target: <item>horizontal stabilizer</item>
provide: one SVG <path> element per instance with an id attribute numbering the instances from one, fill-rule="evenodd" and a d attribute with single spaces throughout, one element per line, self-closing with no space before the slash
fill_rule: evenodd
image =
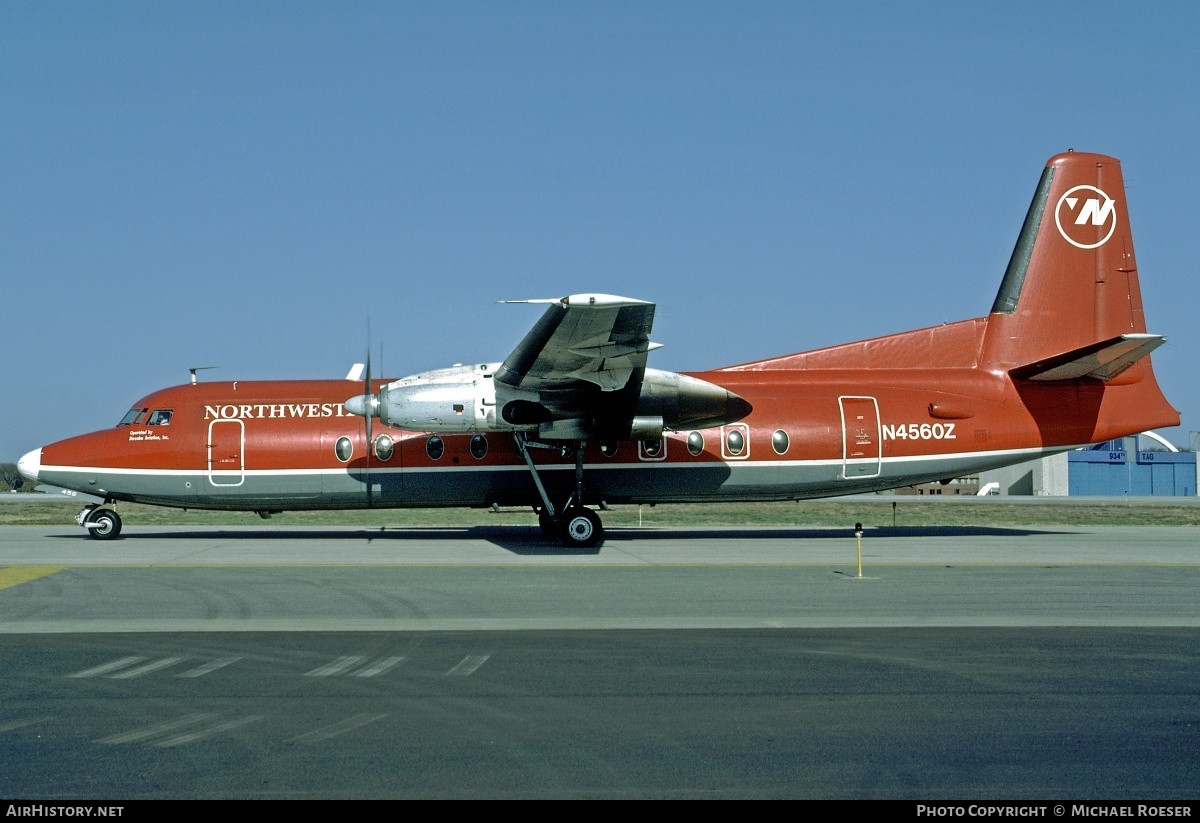
<path id="1" fill-rule="evenodd" d="M 1046 381 L 1070 380 L 1090 377 L 1105 381 L 1112 380 L 1165 342 L 1165 337 L 1153 334 L 1135 333 L 1126 334 L 1015 368 L 1009 372 L 1012 377 L 1023 380 Z"/>

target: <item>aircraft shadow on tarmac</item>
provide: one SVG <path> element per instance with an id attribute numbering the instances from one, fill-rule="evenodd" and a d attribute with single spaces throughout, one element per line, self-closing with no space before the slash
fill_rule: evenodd
<path id="1" fill-rule="evenodd" d="M 442 540 L 446 541 L 477 540 L 486 541 L 515 554 L 525 556 L 583 556 L 599 554 L 603 546 L 591 548 L 564 547 L 556 540 L 546 536 L 537 527 L 504 525 L 499 526 L 443 527 L 396 527 L 329 529 L 321 528 L 286 530 L 268 528 L 190 529 L 175 531 L 151 531 L 127 530 L 117 540 L 254 540 L 307 541 L 312 540 L 377 541 Z M 606 531 L 605 542 L 612 544 L 633 541 L 702 540 L 735 543 L 747 540 L 773 540 L 854 539 L 854 530 L 846 527 L 744 528 L 670 527 L 613 527 Z M 868 527 L 864 532 L 864 540 L 918 538 L 1028 537 L 1068 533 L 1052 529 L 979 526 Z M 55 535 L 70 539 L 88 539 L 83 535 Z"/>

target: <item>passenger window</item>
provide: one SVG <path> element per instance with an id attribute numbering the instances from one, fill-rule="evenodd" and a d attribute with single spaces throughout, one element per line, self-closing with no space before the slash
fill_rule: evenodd
<path id="1" fill-rule="evenodd" d="M 394 441 L 392 437 L 386 434 L 382 434 L 375 439 L 375 453 L 377 458 L 381 461 L 386 461 L 390 460 L 394 453 Z"/>
<path id="2" fill-rule="evenodd" d="M 726 436 L 726 444 L 728 451 L 731 455 L 740 455 L 744 448 L 744 436 L 739 430 L 733 429 L 728 432 Z"/>
<path id="3" fill-rule="evenodd" d="M 481 434 L 476 434 L 471 439 L 469 447 L 471 453 L 474 458 L 481 461 L 486 455 L 488 450 L 488 442 L 485 436 Z"/>
<path id="4" fill-rule="evenodd" d="M 787 434 L 784 430 L 777 430 L 773 433 L 772 440 L 772 445 L 773 449 L 777 454 L 782 455 L 787 452 L 789 445 L 789 438 Z"/>
<path id="5" fill-rule="evenodd" d="M 645 460 L 661 460 L 665 458 L 665 440 L 661 439 L 655 439 L 653 440 L 645 440 L 639 441 L 639 458 Z"/>
<path id="6" fill-rule="evenodd" d="M 443 456 L 445 448 L 444 441 L 439 437 L 434 435 L 427 438 L 426 448 L 427 454 L 430 459 L 435 461 L 439 459 Z"/>
<path id="7" fill-rule="evenodd" d="M 721 443 L 722 458 L 728 460 L 743 460 L 748 458 L 750 453 L 750 434 L 748 426 L 744 424 L 730 424 L 722 428 L 723 432 Z"/>

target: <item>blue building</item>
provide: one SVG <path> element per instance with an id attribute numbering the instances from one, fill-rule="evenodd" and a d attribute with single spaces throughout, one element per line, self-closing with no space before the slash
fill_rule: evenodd
<path id="1" fill-rule="evenodd" d="M 1120 439 L 1067 453 L 1068 467 L 1068 493 L 1072 496 L 1195 496 L 1197 492 L 1197 462 L 1195 452 L 1177 452 L 1148 448 L 1145 435 Z"/>
<path id="2" fill-rule="evenodd" d="M 1198 493 L 1197 454 L 1200 438 L 1194 435 L 1192 451 L 1181 452 L 1157 434 L 1148 432 L 1004 468 L 979 473 L 979 486 L 986 494 L 999 495 L 1138 497 L 1195 497 Z"/>

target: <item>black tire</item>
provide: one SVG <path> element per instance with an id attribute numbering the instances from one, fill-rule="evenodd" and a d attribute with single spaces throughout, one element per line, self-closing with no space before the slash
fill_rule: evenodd
<path id="1" fill-rule="evenodd" d="M 538 515 L 538 521 L 540 529 L 546 536 L 555 537 L 561 534 L 559 525 L 557 521 L 542 510 Z"/>
<path id="2" fill-rule="evenodd" d="M 114 511 L 110 509 L 97 509 L 88 516 L 87 522 L 96 525 L 88 528 L 91 538 L 98 540 L 113 540 L 121 533 L 122 523 L 120 516 Z"/>
<path id="3" fill-rule="evenodd" d="M 592 510 L 584 508 L 574 508 L 567 512 L 563 519 L 560 533 L 563 544 L 570 548 L 591 548 L 599 545 L 603 538 L 603 528 L 600 518 L 597 513 Z"/>

